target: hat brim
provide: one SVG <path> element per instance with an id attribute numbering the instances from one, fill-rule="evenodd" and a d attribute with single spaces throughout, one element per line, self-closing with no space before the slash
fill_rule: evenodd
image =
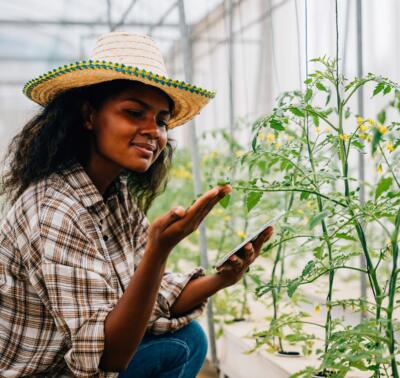
<path id="1" fill-rule="evenodd" d="M 103 61 L 90 61 L 82 61 L 62 66 L 52 70 L 26 83 L 23 89 L 24 94 L 33 101 L 44 106 L 57 96 L 56 95 L 69 89 L 91 85 L 112 80 L 123 79 L 138 81 L 154 86 L 163 90 L 175 103 L 174 112 L 167 129 L 171 129 L 187 122 L 197 115 L 204 106 L 215 96 L 215 92 L 206 90 L 196 86 L 181 81 L 175 80 L 158 75 L 146 70 L 126 65 Z"/>

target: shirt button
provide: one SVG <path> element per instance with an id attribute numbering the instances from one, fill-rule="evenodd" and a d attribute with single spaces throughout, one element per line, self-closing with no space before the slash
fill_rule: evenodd
<path id="1" fill-rule="evenodd" d="M 107 235 L 103 235 L 103 239 L 106 243 L 108 241 L 109 237 Z"/>

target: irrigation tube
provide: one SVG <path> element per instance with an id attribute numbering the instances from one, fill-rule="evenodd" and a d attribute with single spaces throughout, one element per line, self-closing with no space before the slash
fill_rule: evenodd
<path id="1" fill-rule="evenodd" d="M 186 82 L 192 83 L 193 71 L 190 42 L 189 40 L 185 14 L 184 1 L 182 0 L 178 0 L 180 32 L 182 44 L 184 77 Z M 194 189 L 196 196 L 202 193 L 201 177 L 199 159 L 198 146 L 196 136 L 196 130 L 194 121 L 191 121 L 191 123 L 187 128 L 189 135 L 190 148 L 193 167 L 192 169 L 194 181 Z M 209 338 L 211 352 L 212 362 L 217 369 L 218 367 L 218 363 L 216 350 L 215 333 L 213 315 L 212 299 L 209 298 L 207 309 L 207 318 Z M 206 229 L 204 223 L 202 222 L 199 228 L 200 235 L 199 242 L 201 260 L 201 264 L 206 270 L 208 267 Z"/>

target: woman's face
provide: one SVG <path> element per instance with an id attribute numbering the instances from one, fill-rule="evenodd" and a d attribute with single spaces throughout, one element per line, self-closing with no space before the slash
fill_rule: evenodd
<path id="1" fill-rule="evenodd" d="M 92 131 L 92 144 L 91 159 L 95 158 L 118 169 L 124 168 L 134 171 L 145 172 L 157 158 L 167 143 L 167 127 L 171 114 L 170 104 L 166 95 L 155 87 L 135 83 L 105 101 L 98 111 L 93 111 L 89 122 L 84 126 Z"/>

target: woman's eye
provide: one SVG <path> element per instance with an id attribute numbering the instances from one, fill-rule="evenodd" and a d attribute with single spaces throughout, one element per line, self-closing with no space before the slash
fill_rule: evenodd
<path id="1" fill-rule="evenodd" d="M 168 127 L 168 122 L 164 120 L 159 119 L 157 122 L 158 126 L 163 127 Z"/>
<path id="2" fill-rule="evenodd" d="M 141 118 L 143 116 L 143 112 L 142 111 L 128 110 L 127 109 L 127 113 L 131 116 L 135 118 Z"/>

